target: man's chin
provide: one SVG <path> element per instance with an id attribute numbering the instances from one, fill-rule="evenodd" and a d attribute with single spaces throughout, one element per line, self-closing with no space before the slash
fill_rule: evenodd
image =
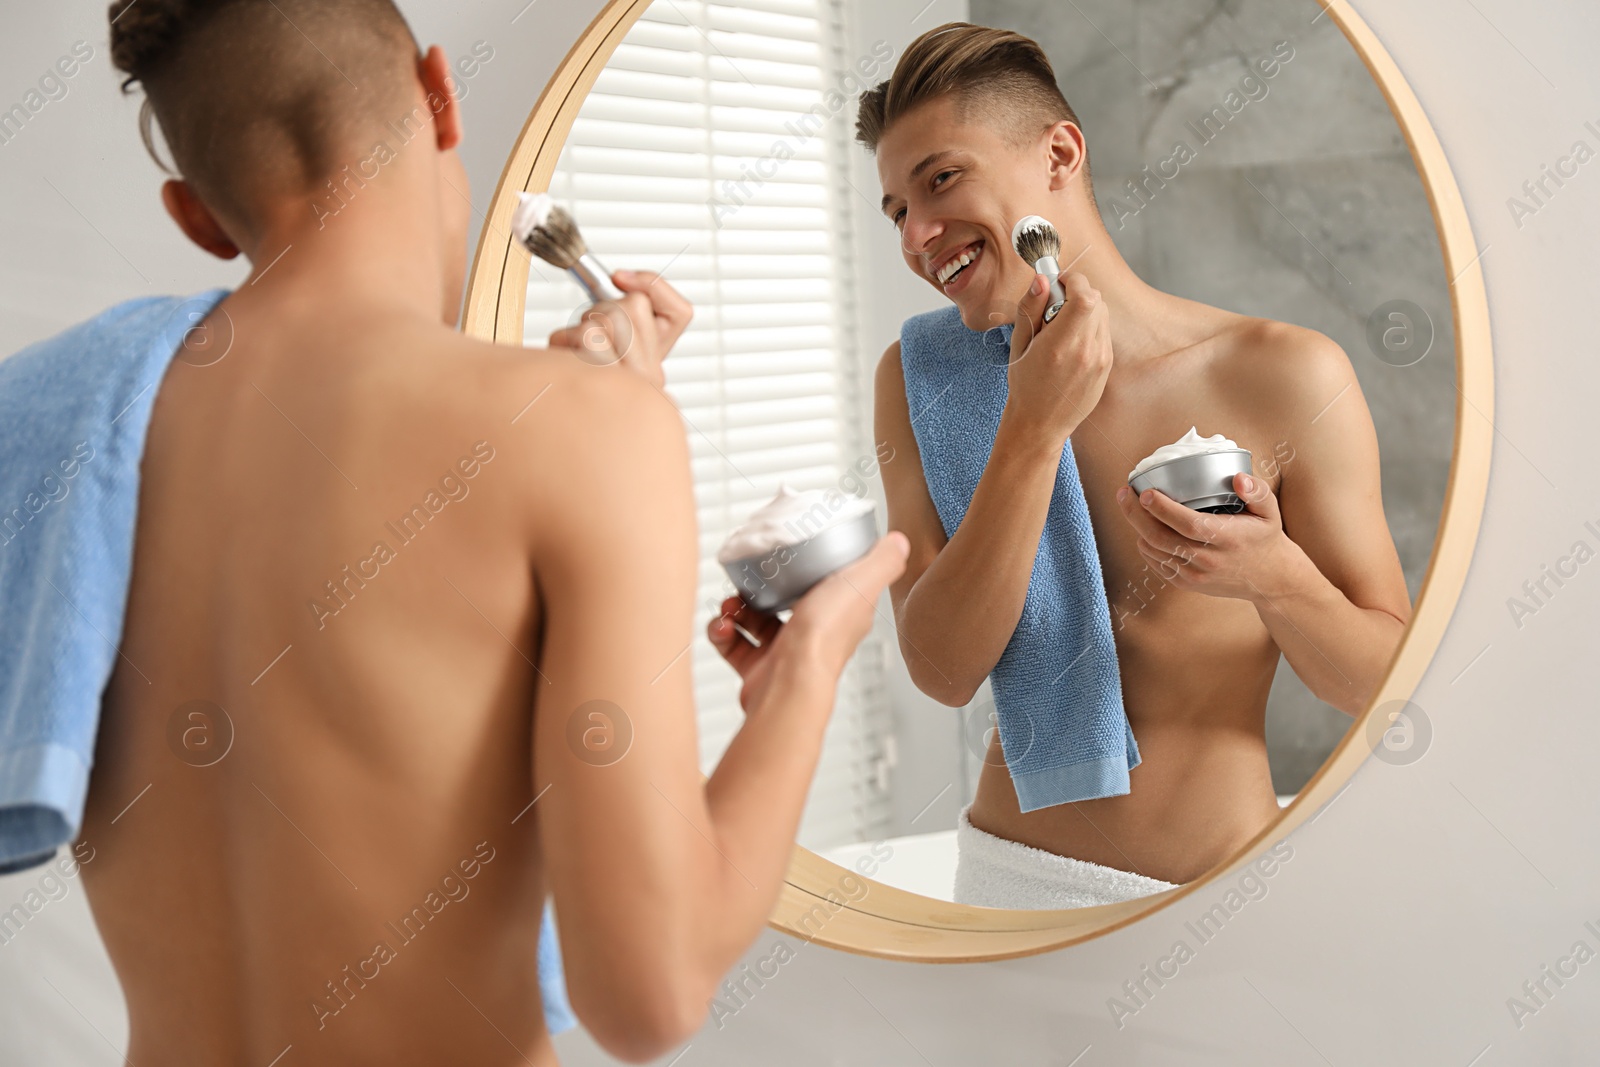
<path id="1" fill-rule="evenodd" d="M 993 301 L 969 298 L 965 300 L 953 301 L 956 305 L 963 323 L 968 329 L 977 332 L 983 332 L 1000 326 L 1014 323 L 1016 316 L 1015 306 Z"/>

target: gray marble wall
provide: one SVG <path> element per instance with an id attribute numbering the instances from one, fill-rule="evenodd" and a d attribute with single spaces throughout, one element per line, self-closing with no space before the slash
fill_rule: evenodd
<path id="1" fill-rule="evenodd" d="M 1399 128 L 1353 47 L 1311 0 L 971 0 L 971 22 L 1014 29 L 1038 40 L 1056 65 L 1059 84 L 1083 123 L 1096 195 L 1106 225 L 1123 256 L 1148 282 L 1166 291 L 1234 310 L 1313 327 L 1343 345 L 1374 418 L 1382 456 L 1382 490 L 1386 514 L 1414 603 L 1431 554 L 1452 458 L 1456 388 L 1449 286 L 1428 202 Z M 1312 775 L 1351 725 L 1349 717 L 1314 698 L 1283 660 L 1272 691 L 1266 731 L 1277 791 L 1293 793 Z M 1432 320 L 1434 336 L 1427 355 L 1379 358 L 1366 336 L 1369 316 L 1393 299 L 1412 301 Z M 1177 176 L 1134 196 L 1126 183 L 1170 158 L 1180 140 L 1190 151 L 1175 156 Z M 1272 56 L 1276 47 L 1281 61 L 1273 77 L 1248 79 L 1252 61 Z M 1222 109 L 1203 130 L 1201 118 Z"/>

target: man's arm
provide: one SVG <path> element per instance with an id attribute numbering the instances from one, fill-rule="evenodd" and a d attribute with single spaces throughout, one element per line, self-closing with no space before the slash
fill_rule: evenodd
<path id="1" fill-rule="evenodd" d="M 879 363 L 875 384 L 875 437 L 892 448 L 894 458 L 880 466 L 891 527 L 906 532 L 912 547 L 905 572 L 890 588 L 902 656 L 917 688 L 950 708 L 967 704 L 999 659 L 1020 618 L 1061 455 L 1021 434 L 1014 419 L 1002 418 L 991 456 L 960 527 L 948 541 L 927 487 L 908 408 L 898 342 L 893 343 Z"/>
<path id="2" fill-rule="evenodd" d="M 1140 533 L 1139 550 L 1149 563 L 1177 573 L 1172 582 L 1182 588 L 1250 601 L 1296 673 L 1319 698 L 1353 716 L 1362 711 L 1386 669 L 1411 613 L 1410 598 L 1382 508 L 1378 445 L 1371 418 L 1348 358 L 1335 342 L 1314 331 L 1274 324 L 1269 359 L 1256 361 L 1233 387 L 1263 410 L 1281 411 L 1280 437 L 1291 449 L 1276 498 L 1265 481 L 1236 475 L 1234 487 L 1250 510 L 1235 516 L 1198 513 L 1153 490 L 1143 502 L 1128 490 L 1118 492 L 1126 516 Z"/>
<path id="3" fill-rule="evenodd" d="M 542 852 L 555 904 L 573 1008 L 603 1047 L 616 1056 L 638 1061 L 659 1055 L 701 1026 L 717 982 L 758 934 L 781 888 L 843 664 L 871 623 L 872 605 L 902 559 L 887 540 L 850 572 L 856 593 L 815 626 L 794 628 L 774 644 L 770 683 L 709 781 L 702 783 L 690 671 L 698 550 L 689 456 L 680 417 L 670 401 L 633 375 L 601 373 L 575 376 L 561 415 L 547 408 L 538 445 L 546 465 L 537 479 L 533 567 L 544 611 L 533 759 Z M 579 738 L 584 728 L 607 728 L 595 710 L 632 732 L 631 746 L 609 766 L 589 755 Z"/>
<path id="4" fill-rule="evenodd" d="M 1048 326 L 1038 327 L 1049 295 L 1038 284 L 1019 303 L 1019 324 L 1013 335 L 1008 397 L 989 459 L 960 526 L 948 541 L 926 484 L 911 423 L 898 342 L 890 346 L 879 364 L 875 385 L 875 437 L 893 448 L 895 458 L 881 467 L 891 527 L 906 532 L 912 543 L 906 571 L 890 588 L 902 654 L 917 688 L 949 707 L 967 704 L 1001 656 L 1020 618 L 1066 440 L 1097 403 L 1111 365 L 1108 317 L 1102 300 L 1080 272 L 1063 277 L 1070 301 Z"/>
<path id="5" fill-rule="evenodd" d="M 1291 410 L 1302 416 L 1285 429 L 1295 457 L 1284 466 L 1278 498 L 1285 536 L 1297 547 L 1275 586 L 1265 585 L 1253 604 L 1295 672 L 1319 698 L 1353 716 L 1361 713 L 1386 669 L 1412 612 L 1409 594 L 1382 505 L 1379 448 L 1371 416 L 1347 356 L 1337 344 L 1320 334 L 1297 331 L 1298 340 L 1284 362 L 1299 369 L 1292 379 Z"/>

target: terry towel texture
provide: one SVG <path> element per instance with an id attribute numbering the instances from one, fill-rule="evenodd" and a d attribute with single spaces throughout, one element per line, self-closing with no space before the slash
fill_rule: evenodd
<path id="1" fill-rule="evenodd" d="M 153 403 L 162 377 L 188 331 L 227 294 L 222 288 L 198 296 L 131 299 L 0 362 L 0 872 L 41 864 L 79 832 L 103 691 L 117 661 L 131 574 L 140 466 Z"/>
<path id="2" fill-rule="evenodd" d="M 125 302 L 0 361 L 0 874 L 41 865 L 79 833 L 105 687 L 117 662 L 131 577 L 141 465 L 153 405 L 161 380 L 187 334 L 230 292 L 219 288 L 191 297 L 141 298 Z M 545 907 L 537 963 L 547 1025 L 552 1034 L 576 1026 L 567 998 L 552 910 Z"/>
<path id="3" fill-rule="evenodd" d="M 1001 743 L 1023 812 L 1076 801 L 1130 793 L 1129 772 L 1141 758 L 1126 716 L 1109 607 L 1089 513 L 1070 441 L 1064 447 L 1021 616 L 1014 632 L 990 676 Z M 954 306 L 907 319 L 901 331 L 901 357 L 911 420 L 927 485 L 947 536 L 955 535 L 988 462 L 1008 392 L 1009 325 L 981 333 L 967 329 Z"/>
<path id="4" fill-rule="evenodd" d="M 962 810 L 957 830 L 957 862 L 953 898 L 956 903 L 999 908 L 1028 909 L 1078 908 L 1121 902 L 1176 888 L 1175 884 L 1083 860 L 1061 856 L 992 835 L 971 825 L 966 808 Z"/>

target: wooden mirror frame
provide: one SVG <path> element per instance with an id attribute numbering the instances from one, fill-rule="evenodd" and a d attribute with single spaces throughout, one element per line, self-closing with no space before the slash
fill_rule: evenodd
<path id="1" fill-rule="evenodd" d="M 1425 111 L 1384 46 L 1345 0 L 1332 0 L 1322 10 L 1347 37 L 1381 90 L 1406 140 L 1430 204 L 1450 282 L 1457 376 L 1454 453 L 1435 545 L 1409 624 L 1374 698 L 1319 770 L 1274 821 L 1229 859 L 1179 888 L 1117 904 L 1066 910 L 989 909 L 946 902 L 884 885 L 796 845 L 784 887 L 768 924 L 778 931 L 843 950 L 889 959 L 926 962 L 971 962 L 1012 958 L 1056 950 L 1113 931 L 1212 885 L 1251 862 L 1340 794 L 1371 750 L 1375 707 L 1410 697 L 1437 650 L 1460 595 L 1479 530 L 1490 468 L 1493 406 L 1491 331 L 1478 250 L 1456 181 Z M 610 0 L 570 50 L 539 98 L 515 144 L 491 201 L 469 277 L 463 320 L 463 332 L 481 339 L 521 346 L 530 258 L 511 237 L 510 223 L 518 191 L 545 191 L 580 106 L 613 52 L 652 0 Z M 871 888 L 860 900 L 850 900 L 844 888 L 860 881 Z"/>

